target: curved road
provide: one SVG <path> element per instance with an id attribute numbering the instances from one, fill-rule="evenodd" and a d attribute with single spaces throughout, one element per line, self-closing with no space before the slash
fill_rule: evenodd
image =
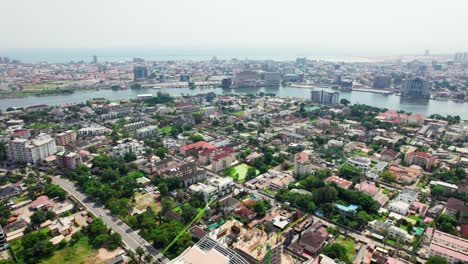
<path id="1" fill-rule="evenodd" d="M 148 242 L 144 239 L 136 232 L 119 218 L 115 216 L 112 216 L 111 212 L 102 205 L 98 204 L 83 193 L 79 189 L 74 183 L 66 179 L 56 176 L 52 178 L 53 183 L 58 185 L 66 191 L 77 200 L 90 212 L 95 216 L 102 218 L 105 224 L 110 228 L 121 235 L 123 242 L 127 249 L 134 251 L 139 247 L 143 248 L 157 259 L 161 259 L 161 262 L 167 262 L 168 260 Z"/>

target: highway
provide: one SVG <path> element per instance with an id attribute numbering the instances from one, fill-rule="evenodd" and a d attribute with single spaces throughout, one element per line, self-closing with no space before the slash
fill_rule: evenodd
<path id="1" fill-rule="evenodd" d="M 168 261 L 162 254 L 130 227 L 116 216 L 113 216 L 109 210 L 94 201 L 81 192 L 75 184 L 67 179 L 64 179 L 56 176 L 52 178 L 53 183 L 58 185 L 66 191 L 77 200 L 90 212 L 95 216 L 102 218 L 105 224 L 110 228 L 121 235 L 123 242 L 127 249 L 134 251 L 139 247 L 143 248 L 161 262 L 164 263 Z"/>

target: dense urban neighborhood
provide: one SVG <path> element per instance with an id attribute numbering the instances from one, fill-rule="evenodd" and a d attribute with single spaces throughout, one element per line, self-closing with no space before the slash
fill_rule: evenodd
<path id="1" fill-rule="evenodd" d="M 215 59 L 205 62 L 148 62 L 137 58 L 131 63 L 99 63 L 96 56 L 93 63 L 29 64 L 0 60 L 0 78 L 4 96 L 73 93 L 81 89 L 154 89 L 154 94 L 140 94 L 135 98 L 120 100 L 94 98 L 81 102 L 52 105 L 42 104 L 4 109 L 0 116 L 0 231 L 1 263 L 175 263 L 253 263 L 312 263 L 316 264 L 347 263 L 401 264 L 406 263 L 453 264 L 468 263 L 468 122 L 462 115 L 429 115 L 356 103 L 340 97 L 340 91 L 356 89 L 370 93 L 395 93 L 403 97 L 467 101 L 466 52 L 447 63 L 411 61 L 407 63 L 369 64 L 339 64 L 299 58 L 292 62 L 221 60 Z M 212 86 L 228 89 L 282 85 L 302 86 L 304 97 L 278 96 L 273 93 L 218 94 L 209 90 Z M 180 86 L 206 88 L 205 93 L 173 95 L 157 90 L 161 87 L 176 89 Z M 310 89 L 324 84 L 327 89 Z"/>

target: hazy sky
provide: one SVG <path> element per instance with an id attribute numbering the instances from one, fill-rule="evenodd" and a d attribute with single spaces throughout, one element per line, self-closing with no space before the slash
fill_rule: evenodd
<path id="1" fill-rule="evenodd" d="M 186 49 L 227 48 L 280 48 L 334 51 L 338 52 L 403 53 L 422 53 L 426 48 L 435 53 L 449 53 L 457 51 L 468 51 L 468 0 L 286 0 L 282 1 L 272 0 L 62 0 L 0 0 L 0 48 L 182 48 Z"/>

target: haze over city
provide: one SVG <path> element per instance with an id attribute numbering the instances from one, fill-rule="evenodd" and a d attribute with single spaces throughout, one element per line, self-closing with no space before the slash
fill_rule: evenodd
<path id="1" fill-rule="evenodd" d="M 141 0 L 137 1 L 107 0 L 95 1 L 91 0 L 77 1 L 46 0 L 38 1 L 18 0 L 14 1 L 1 1 L 0 6 L 2 11 L 0 33 L 1 38 L 0 49 L 25 48 L 147 48 L 171 50 L 217 50 L 221 49 L 240 50 L 245 49 L 270 50 L 279 53 L 294 50 L 302 53 L 365 55 L 416 54 L 427 48 L 436 54 L 457 52 L 468 46 L 468 20 L 466 16 L 468 2 L 463 0 L 436 1 L 432 0 L 418 0 L 374 1 L 370 0 L 348 1 L 318 1 L 296 0 L 291 1 L 251 0 L 232 1 L 206 0 L 197 1 L 181 0 L 167 1 Z"/>
<path id="2" fill-rule="evenodd" d="M 468 0 L 288 0 L 0 0 L 0 264 L 399 264 L 468 264 Z"/>

